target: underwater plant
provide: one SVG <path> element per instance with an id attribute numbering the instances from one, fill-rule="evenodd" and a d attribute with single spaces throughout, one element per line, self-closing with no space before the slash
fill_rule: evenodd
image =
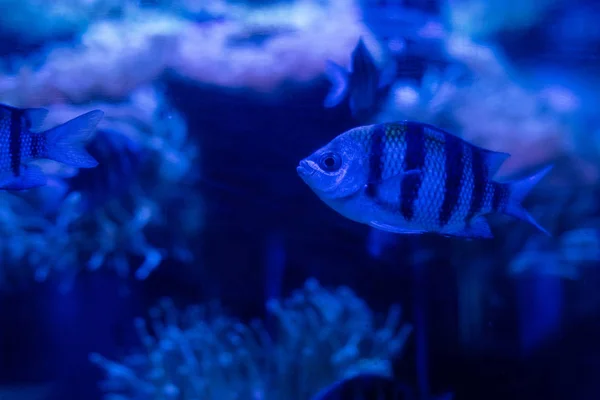
<path id="1" fill-rule="evenodd" d="M 137 88 L 160 79 L 167 71 L 187 82 L 207 84 L 233 88 L 247 88 L 270 93 L 290 81 L 305 83 L 316 79 L 324 72 L 326 59 L 344 63 L 362 30 L 356 8 L 347 2 L 338 0 L 333 2 L 310 2 L 302 1 L 253 7 L 237 2 L 223 2 L 221 7 L 208 7 L 208 14 L 222 14 L 223 18 L 197 18 L 196 12 L 203 12 L 204 6 L 195 11 L 193 6 L 180 8 L 171 3 L 167 9 L 130 5 L 120 10 L 120 18 L 95 19 L 72 43 L 47 45 L 39 54 L 31 54 L 23 59 L 6 62 L 14 64 L 12 68 L 0 68 L 0 93 L 3 101 L 15 106 L 28 106 L 45 105 L 59 100 L 80 103 L 100 98 L 121 99 Z M 29 30 L 29 23 L 16 26 L 22 30 Z M 322 48 L 314 52 L 315 42 Z"/>
<path id="2" fill-rule="evenodd" d="M 93 106 L 101 107 L 107 115 L 99 127 L 97 137 L 90 143 L 89 150 L 100 163 L 97 168 L 80 171 L 51 162 L 43 163 L 42 168 L 50 178 L 50 185 L 24 193 L 1 192 L 0 198 L 5 216 L 0 231 L 7 238 L 0 250 L 3 281 L 27 280 L 33 275 L 37 281 L 46 279 L 52 272 L 67 286 L 82 266 L 92 270 L 102 267 L 114 268 L 120 276 L 127 277 L 134 269 L 137 279 L 143 279 L 167 257 L 189 263 L 193 258 L 191 242 L 202 228 L 204 222 L 202 197 L 195 183 L 200 174 L 196 164 L 199 149 L 188 135 L 186 123 L 176 110 L 170 107 L 162 91 L 155 87 L 143 87 L 133 92 L 124 103 L 97 103 L 83 107 L 59 105 L 52 107 L 46 122 L 51 125 Z"/>
<path id="3" fill-rule="evenodd" d="M 220 399 L 308 400 L 324 387 L 340 379 L 367 372 L 384 376 L 392 376 L 392 360 L 399 356 L 412 329 L 410 325 L 400 323 L 400 307 L 392 306 L 385 321 L 381 324 L 367 304 L 346 287 L 329 290 L 324 288 L 314 279 L 309 279 L 302 288 L 283 301 L 271 300 L 267 305 L 267 312 L 276 319 L 275 329 L 271 333 L 261 321 L 254 321 L 247 324 L 226 315 L 216 303 L 190 307 L 184 312 L 177 311 L 169 299 L 162 300 L 157 308 L 151 309 L 149 326 L 140 318 L 135 323 L 144 348 L 118 361 L 111 361 L 96 353 L 90 354 L 90 360 L 106 372 L 106 378 L 100 385 L 110 399 Z"/>

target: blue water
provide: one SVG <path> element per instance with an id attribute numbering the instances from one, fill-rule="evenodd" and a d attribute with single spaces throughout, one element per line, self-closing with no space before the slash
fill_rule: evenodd
<path id="1" fill-rule="evenodd" d="M 555 0 L 384 1 L 364 0 L 208 1 L 60 0 L 42 7 L 32 0 L 0 0 L 0 57 L 0 102 L 17 108 L 48 108 L 44 131 L 95 108 L 106 113 L 87 149 L 100 165 L 84 170 L 41 159 L 47 185 L 26 191 L 0 191 L 0 399 L 5 400 L 234 400 L 303 400 L 366 399 L 464 400 L 523 399 L 593 400 L 600 398 L 600 251 L 600 119 L 597 114 L 600 35 L 597 25 L 600 10 L 594 2 Z M 347 219 L 322 202 L 295 172 L 299 161 L 347 130 L 358 126 L 409 119 L 438 126 L 480 147 L 512 154 L 497 174 L 500 181 L 523 178 L 552 163 L 554 168 L 527 197 L 523 206 L 552 236 L 546 236 L 524 221 L 501 215 L 488 216 L 493 239 L 393 234 Z M 377 89 L 377 78 L 361 76 L 348 82 L 361 100 L 377 91 L 366 113 L 354 114 L 347 95 L 337 107 L 323 107 L 332 83 L 326 78 L 328 60 L 347 70 L 360 37 L 378 70 L 394 65 L 392 79 Z M 390 397 L 389 387 L 402 388 L 403 397 Z"/>

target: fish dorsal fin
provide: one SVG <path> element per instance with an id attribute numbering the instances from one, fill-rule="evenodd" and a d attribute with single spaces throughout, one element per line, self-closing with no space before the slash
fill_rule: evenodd
<path id="1" fill-rule="evenodd" d="M 9 118 L 13 113 L 17 113 L 22 112 L 22 109 L 17 108 L 9 105 L 0 103 L 0 116 L 4 118 Z"/>
<path id="2" fill-rule="evenodd" d="M 370 75 L 374 73 L 379 73 L 377 66 L 373 57 L 366 45 L 362 37 L 360 37 L 358 42 L 352 53 L 349 71 L 353 76 L 361 75 L 364 77 Z"/>
<path id="3" fill-rule="evenodd" d="M 493 235 L 490 227 L 486 219 L 482 216 L 478 216 L 469 221 L 465 227 L 462 230 L 450 233 L 448 236 L 462 237 L 467 238 L 484 238 L 488 239 L 493 238 Z"/>
<path id="4" fill-rule="evenodd" d="M 456 135 L 446 131 L 433 125 L 428 124 L 424 123 L 417 123 L 422 126 L 425 134 L 428 137 L 441 142 L 445 142 L 447 137 L 450 136 L 456 138 L 461 141 L 465 141 L 463 139 Z"/>
<path id="5" fill-rule="evenodd" d="M 479 148 L 483 153 L 486 159 L 486 163 L 488 167 L 489 178 L 492 178 L 497 173 L 501 166 L 510 156 L 510 154 L 502 152 L 497 152 L 483 149 Z"/>
<path id="6" fill-rule="evenodd" d="M 364 60 L 371 59 L 371 56 L 365 43 L 362 36 L 360 36 L 358 41 L 352 53 L 351 62 L 351 72 L 356 72 L 355 67 L 355 62 Z"/>
<path id="7" fill-rule="evenodd" d="M 41 108 L 30 108 L 22 110 L 24 117 L 27 122 L 28 128 L 33 131 L 40 130 L 44 123 L 47 116 L 49 112 L 47 109 Z"/>
<path id="8" fill-rule="evenodd" d="M 497 173 L 501 166 L 510 156 L 510 154 L 502 152 L 498 152 L 482 148 L 466 141 L 458 136 L 429 124 L 421 124 L 424 128 L 424 133 L 430 138 L 442 142 L 446 141 L 448 136 L 453 137 L 472 146 L 482 153 L 485 159 L 485 162 L 488 168 L 488 176 L 491 178 Z"/>

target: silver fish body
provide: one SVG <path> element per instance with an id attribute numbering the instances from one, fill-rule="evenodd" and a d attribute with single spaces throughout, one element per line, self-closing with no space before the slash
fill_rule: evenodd
<path id="1" fill-rule="evenodd" d="M 416 122 L 406 121 L 358 127 L 345 132 L 301 162 L 297 170 L 301 177 L 326 204 L 347 218 L 385 231 L 408 234 L 432 232 L 450 236 L 473 237 L 493 237 L 484 215 L 494 213 L 504 213 L 527 221 L 546 233 L 523 208 L 520 203 L 533 186 L 549 171 L 549 167 L 523 180 L 503 183 L 494 180 L 493 176 L 509 155 L 480 148 L 433 126 Z"/>

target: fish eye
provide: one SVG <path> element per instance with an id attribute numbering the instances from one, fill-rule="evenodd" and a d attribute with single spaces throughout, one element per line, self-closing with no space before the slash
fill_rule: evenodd
<path id="1" fill-rule="evenodd" d="M 342 162 L 341 158 L 337 153 L 329 152 L 322 155 L 319 162 L 320 167 L 325 171 L 333 172 L 338 170 L 341 166 Z"/>

